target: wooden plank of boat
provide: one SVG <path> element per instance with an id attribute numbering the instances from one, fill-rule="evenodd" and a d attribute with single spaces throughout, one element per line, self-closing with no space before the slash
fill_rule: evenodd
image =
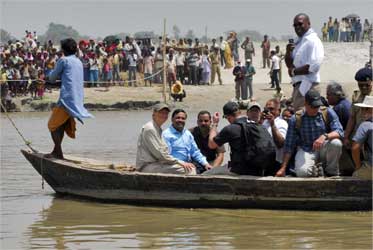
<path id="1" fill-rule="evenodd" d="M 55 191 L 60 194 L 66 194 L 106 201 L 121 202 L 132 204 L 190 207 L 252 208 L 289 209 L 328 210 L 372 210 L 372 180 L 362 180 L 352 177 L 313 178 L 234 176 L 191 176 L 167 174 L 152 174 L 133 171 L 126 171 L 115 169 L 112 164 L 101 165 L 97 163 L 91 165 L 88 159 L 82 160 L 76 159 L 70 160 L 48 159 L 41 153 L 33 153 L 25 150 L 21 150 L 24 156 Z"/>

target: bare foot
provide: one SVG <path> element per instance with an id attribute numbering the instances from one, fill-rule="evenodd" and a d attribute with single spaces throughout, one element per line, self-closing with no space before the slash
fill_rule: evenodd
<path id="1" fill-rule="evenodd" d="M 44 154 L 44 158 L 53 158 L 60 159 L 64 159 L 63 155 L 61 154 L 57 154 L 53 152 L 52 153 L 46 154 Z"/>

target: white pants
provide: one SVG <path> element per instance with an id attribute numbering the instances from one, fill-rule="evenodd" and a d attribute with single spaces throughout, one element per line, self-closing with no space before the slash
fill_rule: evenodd
<path id="1" fill-rule="evenodd" d="M 229 168 L 228 169 L 228 164 L 226 164 L 221 166 L 215 167 L 201 174 L 204 175 L 238 175 L 235 173 L 231 172 Z"/>
<path id="2" fill-rule="evenodd" d="M 139 170 L 138 169 L 139 172 L 150 173 L 163 173 L 191 175 L 196 175 L 196 171 L 195 167 L 192 171 L 187 172 L 185 168 L 180 165 L 177 164 L 171 165 L 164 164 L 156 162 L 157 163 L 151 163 L 143 167 Z"/>
<path id="3" fill-rule="evenodd" d="M 299 148 L 296 154 L 295 159 L 295 172 L 298 177 L 307 177 L 318 176 L 315 169 L 315 165 L 321 161 L 324 172 L 329 176 L 339 176 L 339 161 L 342 151 L 342 144 L 341 140 L 337 139 L 333 139 L 333 140 L 325 142 L 320 151 L 310 152 L 306 152 Z"/>

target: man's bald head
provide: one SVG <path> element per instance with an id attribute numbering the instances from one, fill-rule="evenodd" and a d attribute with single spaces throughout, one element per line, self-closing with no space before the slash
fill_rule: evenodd
<path id="1" fill-rule="evenodd" d="M 308 15 L 304 13 L 301 13 L 297 14 L 294 18 L 294 20 L 298 18 L 299 17 L 301 17 L 310 24 L 310 19 Z"/>
<path id="2" fill-rule="evenodd" d="M 303 13 L 301 13 L 296 15 L 293 22 L 293 26 L 295 31 L 299 38 L 300 37 L 301 37 L 309 30 L 310 26 L 310 19 L 308 15 Z"/>

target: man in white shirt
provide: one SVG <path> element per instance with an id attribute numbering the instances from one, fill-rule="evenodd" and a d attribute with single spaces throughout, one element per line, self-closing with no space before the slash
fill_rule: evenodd
<path id="1" fill-rule="evenodd" d="M 271 88 L 277 87 L 276 88 L 277 93 L 279 93 L 281 89 L 280 86 L 279 80 L 280 62 L 280 58 L 276 55 L 276 51 L 273 50 L 269 53 L 271 53 L 271 68 L 270 72 L 271 80 Z"/>
<path id="2" fill-rule="evenodd" d="M 290 39 L 286 49 L 285 61 L 288 68 L 288 73 L 291 78 L 294 87 L 292 97 L 293 105 L 296 111 L 304 107 L 304 95 L 312 88 L 316 88 L 319 92 L 320 74 L 320 69 L 324 56 L 324 49 L 322 43 L 317 34 L 311 27 L 308 15 L 302 13 L 295 16 L 293 26 L 298 39 L 294 44 Z"/>
<path id="3" fill-rule="evenodd" d="M 177 80 L 179 80 L 183 85 L 184 83 L 184 69 L 185 57 L 184 52 L 180 51 L 177 51 L 177 53 L 175 57 L 176 63 L 176 76 Z"/>
<path id="4" fill-rule="evenodd" d="M 283 158 L 283 148 L 285 140 L 288 127 L 288 123 L 280 116 L 281 110 L 280 102 L 276 99 L 271 99 L 267 101 L 267 102 L 263 112 L 263 116 L 264 120 L 262 126 L 267 129 L 267 130 L 273 139 L 274 143 L 276 147 L 276 163 L 273 168 L 267 169 L 265 175 L 269 175 L 274 176 L 280 168 Z"/>
<path id="5" fill-rule="evenodd" d="M 225 58 L 224 56 L 226 44 L 227 43 L 224 39 L 223 36 L 220 36 L 220 43 L 219 48 L 220 46 L 220 52 L 221 66 L 223 67 L 225 64 Z"/>

